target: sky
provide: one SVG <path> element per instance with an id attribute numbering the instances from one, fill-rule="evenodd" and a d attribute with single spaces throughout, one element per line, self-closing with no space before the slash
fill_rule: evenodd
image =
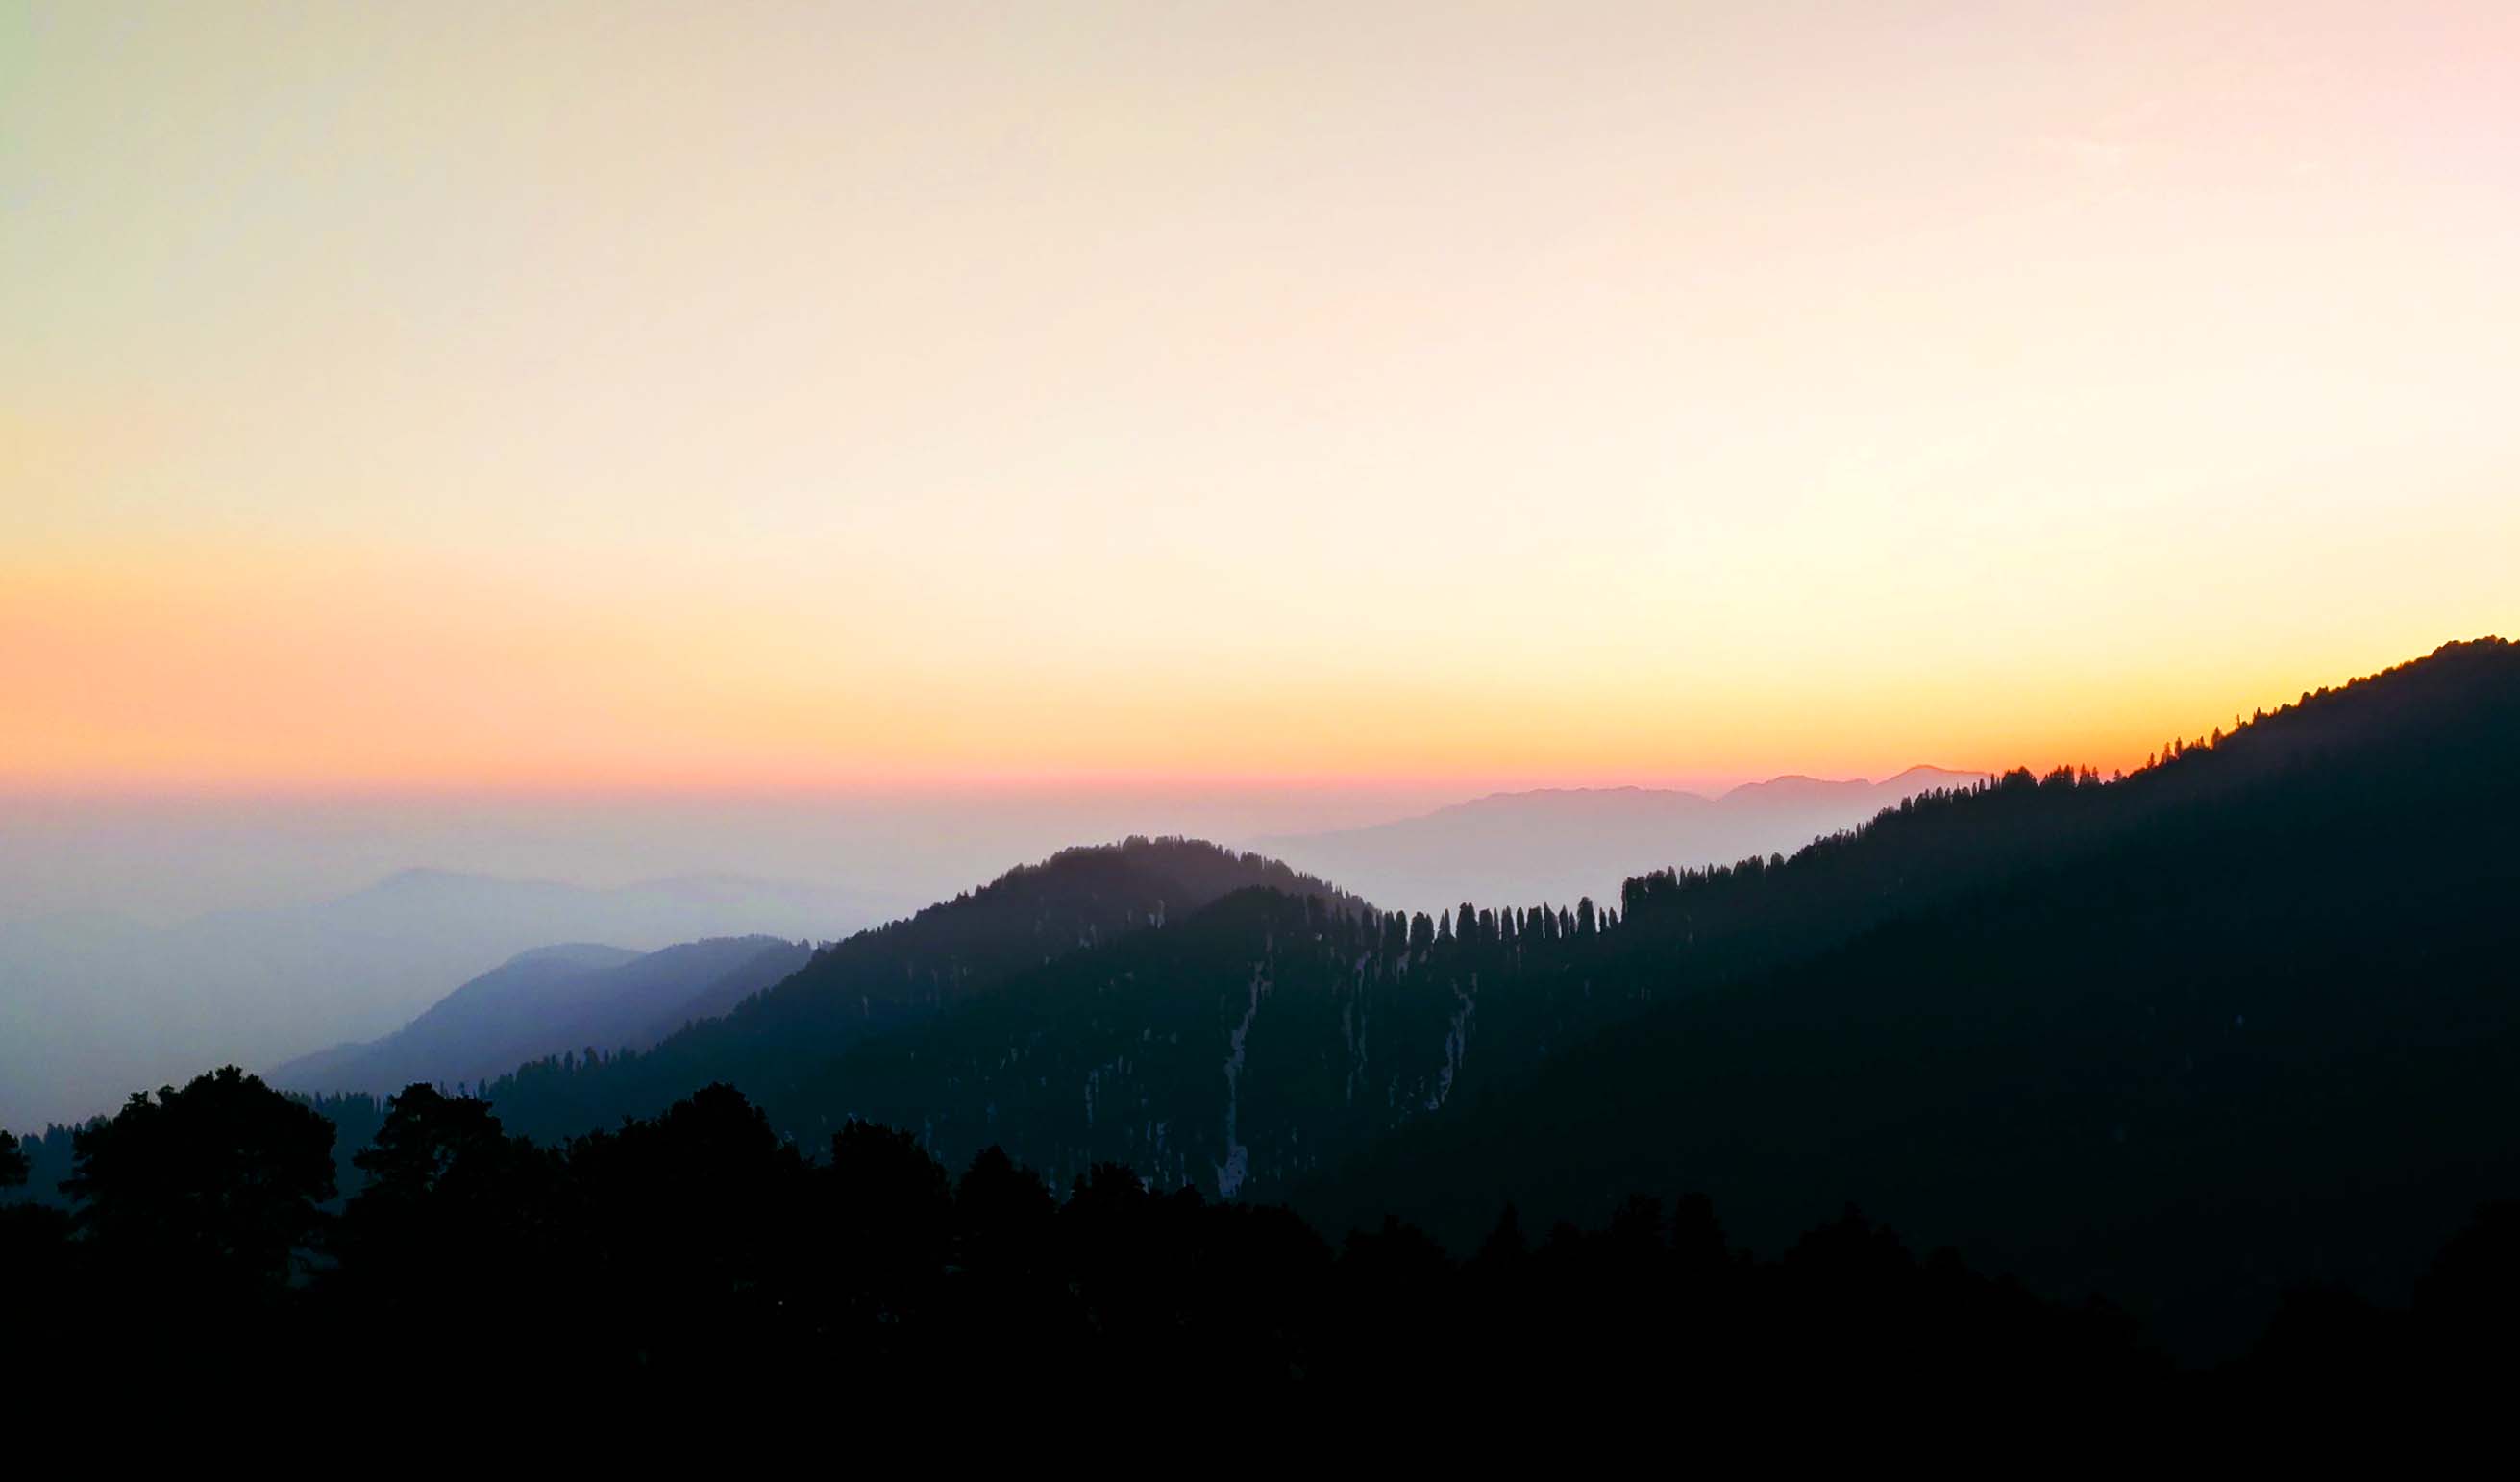
<path id="1" fill-rule="evenodd" d="M 2137 764 L 2156 744 L 2520 618 L 2520 9 L 2506 4 L 1150 4 L 157 6 L 0 0 L 0 789 L 24 799 L 373 794 L 551 797 L 1121 787 L 1378 788 L 1887 775 L 1909 765 Z"/>

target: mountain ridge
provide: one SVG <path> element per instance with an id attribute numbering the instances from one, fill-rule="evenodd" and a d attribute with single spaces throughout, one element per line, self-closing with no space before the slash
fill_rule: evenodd
<path id="1" fill-rule="evenodd" d="M 1506 1198 L 1536 1220 L 1587 1217 L 1634 1187 L 1706 1191 L 1758 1246 L 1789 1237 L 1792 1220 L 1851 1198 L 1907 1233 L 2055 1294 L 2102 1293 L 2125 1304 L 2188 1358 L 2226 1357 L 2261 1327 L 2285 1282 L 2330 1281 L 2393 1302 L 2473 1205 L 2520 1187 L 2520 1139 L 2498 1100 L 2520 1067 L 2520 859 L 2498 845 L 2520 827 L 2520 650 L 2492 639 L 2452 646 L 2249 721 L 2231 735 L 2167 743 L 2157 764 L 2113 785 L 2087 774 L 2017 775 L 1960 799 L 1900 810 L 1854 835 L 1819 841 L 1781 867 L 1674 873 L 1631 881 L 1615 945 L 1676 991 L 1456 1120 L 1409 1127 L 1297 1191 L 1297 1203 L 1336 1227 L 1395 1215 L 1465 1247 Z M 1911 893 L 1904 908 L 1832 915 L 1833 939 L 1810 947 L 1812 892 L 1864 904 L 1887 888 Z M 1958 868 L 1971 877 L 1918 895 L 1913 872 Z"/>
<path id="2" fill-rule="evenodd" d="M 667 1037 L 652 1052 L 588 1064 L 563 1055 L 521 1066 L 483 1089 L 512 1126 L 541 1138 L 564 1137 L 668 1104 L 690 1092 L 689 1079 L 735 1081 L 765 1100 L 778 1100 L 854 1043 L 920 1021 L 1033 966 L 1104 941 L 1156 930 L 1243 886 L 1272 883 L 1301 896 L 1363 905 L 1329 883 L 1255 854 L 1179 837 L 1133 837 L 1114 844 L 1072 846 L 911 915 L 824 946 L 789 976 L 733 1005 L 729 1012 Z M 797 1136 L 832 1118 L 824 1113 L 798 1117 Z"/>
<path id="3" fill-rule="evenodd" d="M 530 949 L 463 983 L 400 1029 L 374 1041 L 347 1043 L 281 1063 L 265 1077 L 275 1086 L 309 1093 L 391 1094 L 412 1083 L 446 1085 L 475 1083 L 541 1056 L 571 1051 L 643 1051 L 691 1020 L 712 1017 L 802 966 L 811 948 L 771 935 L 680 942 L 647 954 L 593 944 L 563 944 Z"/>

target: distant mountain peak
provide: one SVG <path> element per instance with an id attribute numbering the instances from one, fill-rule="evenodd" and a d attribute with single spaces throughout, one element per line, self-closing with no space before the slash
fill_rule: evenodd
<path id="1" fill-rule="evenodd" d="M 1972 784 L 1987 777 L 1988 773 L 1959 771 L 1919 764 L 1877 782 L 1861 779 L 1823 779 L 1801 774 L 1789 774 L 1739 786 L 1724 793 L 1720 801 L 1768 795 L 1839 793 L 1851 795 L 1868 793 L 1884 795 L 1886 802 L 1931 786 Z"/>
<path id="2" fill-rule="evenodd" d="M 1484 808 L 1555 801 L 1573 803 L 1634 801 L 1703 803 L 1711 801 L 1705 794 L 1683 789 L 1647 787 L 1630 785 L 1613 787 L 1552 787 L 1496 791 L 1443 806 L 1436 813 L 1454 813 Z M 1411 823 L 1414 819 L 1391 820 L 1389 824 L 1365 826 L 1371 828 Z"/>
<path id="3" fill-rule="evenodd" d="M 1491 793 L 1410 818 L 1329 832 L 1263 838 L 1260 845 L 1296 867 L 1334 880 L 1382 906 L 1432 912 L 1467 900 L 1572 902 L 1586 895 L 1611 900 L 1620 881 L 1650 861 L 1695 867 L 1792 851 L 1817 837 L 1856 827 L 1919 792 L 1975 783 L 1984 775 L 1917 765 L 1882 782 L 1819 779 L 1793 774 L 1734 787 L 1715 798 L 1693 791 L 1641 786 L 1552 788 Z"/>

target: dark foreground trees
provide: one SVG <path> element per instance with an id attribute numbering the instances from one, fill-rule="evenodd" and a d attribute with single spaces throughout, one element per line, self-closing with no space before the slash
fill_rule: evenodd
<path id="1" fill-rule="evenodd" d="M 1732 1248 L 1705 1200 L 1633 1199 L 1600 1231 L 1559 1226 L 1535 1245 L 1510 1223 L 1466 1264 L 1403 1224 L 1351 1235 L 1336 1249 L 1290 1213 L 1150 1190 L 1123 1166 L 1094 1165 L 1059 1199 L 1038 1175 L 989 1147 L 953 1179 L 907 1134 L 852 1122 L 811 1162 L 772 1136 L 759 1112 L 730 1088 L 712 1087 L 657 1117 L 546 1152 L 501 1134 L 486 1107 L 416 1087 L 394 1100 L 339 1226 L 338 1263 L 305 1291 L 302 1319 L 413 1373 L 456 1371 L 477 1360 L 483 1334 L 530 1330 L 537 1362 L 577 1378 L 766 1387 L 797 1383 L 1097 1387 L 1113 1394 L 1307 1382 L 1334 1393 L 1677 1381 L 1740 1393 L 1826 1383 L 1871 1389 L 1931 1381 L 1982 1395 L 2159 1388 L 2167 1371 L 2109 1312 L 2059 1308 L 1940 1258 L 1923 1262 L 1852 1211 L 1775 1264 Z"/>
<path id="2" fill-rule="evenodd" d="M 115 1115 L 76 1131 L 74 1171 L 60 1187 L 73 1202 L 68 1211 L 35 1202 L 0 1206 L 0 1271 L 6 1271 L 10 1337 L 0 1352 L 0 1372 L 68 1371 L 140 1354 L 170 1375 L 206 1375 L 268 1364 L 300 1329 L 307 1280 L 325 1235 L 322 1202 L 335 1196 L 334 1124 L 232 1066 L 176 1087 L 133 1096 Z"/>
<path id="3" fill-rule="evenodd" d="M 76 1134 L 76 1171 L 63 1189 L 76 1203 L 75 1223 L 119 1282 L 142 1284 L 158 1300 L 247 1296 L 280 1287 L 292 1275 L 298 1255 L 313 1247 L 322 1221 L 316 1205 L 335 1196 L 334 1126 L 313 1109 L 277 1093 L 231 1065 L 152 1097 L 136 1093 L 112 1118 Z"/>
<path id="4" fill-rule="evenodd" d="M 732 1089 L 712 1086 L 656 1117 L 549 1150 L 506 1134 L 486 1103 L 415 1086 L 392 1100 L 375 1140 L 354 1160 L 367 1183 L 333 1215 L 330 1139 L 305 1107 L 230 1069 L 133 1102 L 80 1139 L 75 1221 L 41 1205 L 0 1209 L 18 1366 L 113 1366 L 143 1352 L 158 1373 L 195 1382 L 331 1364 L 330 1376 L 381 1394 L 482 1382 L 525 1391 L 659 1382 L 678 1392 L 1058 1391 L 1250 1393 L 1294 1382 L 1325 1396 L 1645 1393 L 1748 1412 L 1880 1400 L 2013 1415 L 2294 1403 L 2304 1394 L 2485 1394 L 2510 1370 L 2501 1342 L 2520 1311 L 2520 1208 L 2492 1209 L 2439 1260 L 2412 1313 L 2381 1313 L 2334 1292 L 2300 1292 L 2248 1363 L 2209 1380 L 2176 1374 L 2113 1309 L 2056 1305 L 1941 1252 L 1922 1258 L 1853 1207 L 1769 1262 L 1734 1247 L 1705 1198 L 1633 1196 L 1600 1228 L 1528 1231 L 1510 1207 L 1466 1261 L 1396 1221 L 1331 1245 L 1291 1213 L 1151 1190 L 1124 1166 L 1096 1164 L 1058 1198 L 1037 1175 L 991 1147 L 954 1178 L 908 1134 L 853 1121 L 809 1160 Z"/>

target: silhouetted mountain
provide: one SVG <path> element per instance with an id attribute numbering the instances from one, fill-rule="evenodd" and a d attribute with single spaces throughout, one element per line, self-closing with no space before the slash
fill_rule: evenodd
<path id="1" fill-rule="evenodd" d="M 1516 929 L 1535 933 L 1530 951 L 1492 930 L 1465 943 L 1426 919 L 1342 911 L 1321 900 L 1257 889 L 1230 896 L 1173 928 L 1042 965 L 950 1013 L 859 1046 L 765 1103 L 784 1126 L 842 1111 L 912 1129 L 949 1161 L 995 1144 L 1059 1181 L 1102 1161 L 1128 1163 L 1165 1188 L 1193 1187 L 1222 1197 L 1281 1197 L 1291 1181 L 1364 1147 L 1394 1128 L 1444 1112 L 1454 1098 L 1528 1071 L 1552 1051 L 1635 1011 L 1639 1006 L 1569 972 L 1574 937 L 1599 930 L 1588 902 L 1579 918 L 1528 910 Z M 1486 1052 L 1470 1062 L 1473 1037 Z"/>
<path id="2" fill-rule="evenodd" d="M 390 1093 L 412 1083 L 474 1084 L 537 1058 L 576 1051 L 647 1050 L 684 1024 L 722 1014 L 742 1000 L 788 975 L 810 960 L 810 948 L 770 936 L 750 936 L 686 943 L 644 955 L 617 948 L 580 944 L 534 949 L 466 983 L 394 1034 L 364 1045 L 345 1045 L 282 1064 L 268 1079 L 284 1091 Z"/>
<path id="3" fill-rule="evenodd" d="M 1335 1230 L 1397 1213 L 1466 1243 L 1509 1196 L 1537 1220 L 1604 1218 L 1608 1201 L 1639 1188 L 1706 1189 L 1766 1250 L 1854 1199 L 1929 1244 L 1949 1243 L 2059 1296 L 2098 1289 L 2138 1307 L 2188 1352 L 2227 1351 L 2256 1330 L 2283 1280 L 2341 1276 L 2388 1295 L 2480 1200 L 2520 1184 L 2520 1135 L 2491 1098 L 2520 1076 L 2520 924 L 2512 756 L 2520 754 L 2520 664 L 2507 645 L 2481 643 L 2315 696 L 2114 784 L 2070 770 L 1924 794 L 1795 854 L 1631 879 L 1619 907 L 1473 908 L 1428 919 L 1247 888 L 1154 931 L 1109 940 L 1001 914 L 1068 951 L 1002 950 L 989 970 L 961 971 L 956 918 L 935 915 L 922 953 L 875 948 L 788 982 L 743 1016 L 679 1038 L 683 1056 L 521 1077 L 513 1089 L 587 1127 L 644 1106 L 566 1097 L 635 1083 L 651 1098 L 714 1074 L 751 1087 L 775 1127 L 811 1145 L 855 1113 L 908 1128 L 949 1162 L 994 1144 L 1058 1181 L 1109 1160 L 1170 1187 L 1263 1200 L 1296 1192 Z M 810 1044 L 762 1060 L 746 1045 Z"/>
<path id="4" fill-rule="evenodd" d="M 1627 924 L 1599 950 L 1602 976 L 1654 988 L 1657 1006 L 1555 1058 L 1527 1085 L 1376 1147 L 1306 1192 L 1334 1225 L 1396 1212 L 1466 1243 L 1509 1195 L 1534 1219 L 1598 1215 L 1627 1188 L 1704 1189 L 1754 1247 L 1771 1248 L 1849 1197 L 1927 1244 L 1947 1242 L 2046 1291 L 2112 1293 L 2188 1354 L 2229 1353 L 2259 1327 L 2286 1285 L 2319 1280 L 2394 1302 L 2473 1206 L 2520 1188 L 2520 1125 L 2508 1112 L 2520 1056 L 2520 649 L 2484 640 L 2301 701 L 2115 785 L 2063 773 L 1913 806 L 1776 867 L 1637 880 L 1627 890 Z"/>
<path id="5" fill-rule="evenodd" d="M 1321 888 L 1286 895 L 1284 867 L 1270 866 L 1250 885 L 1154 930 L 1118 936 L 1079 929 L 1045 942 L 1033 898 L 1049 881 L 1019 875 L 982 894 L 990 910 L 941 908 L 919 919 L 917 951 L 887 928 L 843 945 L 727 1023 L 697 1028 L 646 1060 L 538 1066 L 489 1090 L 509 1122 L 549 1138 L 651 1110 L 698 1076 L 745 1086 L 784 1134 L 811 1143 L 854 1114 L 909 1128 L 951 1162 L 995 1143 L 1058 1181 L 1099 1161 L 1126 1162 L 1168 1187 L 1192 1186 L 1222 1196 L 1274 1196 L 1401 1126 L 1444 1113 L 1457 1099 L 1518 1083 L 1556 1052 L 1642 1010 L 1663 988 L 1608 948 L 1614 919 L 1589 901 L 1425 916 L 1383 914 Z M 1826 929 L 1804 924 L 1792 941 L 1816 951 Z M 975 971 L 962 961 L 989 940 L 1001 943 Z M 1112 863 L 1094 853 L 1066 865 Z"/>
<path id="6" fill-rule="evenodd" d="M 1417 817 L 1361 829 L 1265 838 L 1256 847 L 1342 884 L 1387 908 L 1435 911 L 1460 901 L 1608 899 L 1623 878 L 1666 866 L 1697 866 L 1796 849 L 1814 838 L 1853 827 L 1917 793 L 1973 785 L 1985 775 L 1918 766 L 1879 783 L 1786 777 L 1746 785 L 1714 797 L 1680 790 L 1638 788 L 1554 789 L 1494 794 Z"/>
<path id="7" fill-rule="evenodd" d="M 971 1166 L 1012 1229 L 1041 1219 L 1008 1156 L 1068 1184 L 1124 1165 L 1155 1192 L 1294 1199 L 1328 1230 L 1382 1228 L 1391 1267 L 1355 1295 L 1433 1323 L 1446 1256 L 1390 1216 L 1426 1228 L 1457 1252 L 1507 1239 L 1495 1212 L 1509 1199 L 1536 1230 L 1567 1219 L 1616 1239 L 1637 1190 L 1705 1190 L 1753 1252 L 1824 1250 L 1913 1295 L 1879 1227 L 1837 1213 L 1850 1198 L 1925 1247 L 1955 1246 L 1974 1268 L 2018 1276 L 2038 1299 L 2113 1298 L 2189 1357 L 2236 1353 L 2301 1283 L 2403 1304 L 2430 1254 L 2482 1204 L 2520 1190 L 2520 1131 L 2505 1103 L 2520 1075 L 2520 650 L 2469 643 L 2186 743 L 2122 782 L 2069 769 L 1926 792 L 1795 852 L 1632 877 L 1618 901 L 1384 914 L 1274 862 L 1175 839 L 1073 851 L 831 949 L 724 1017 L 684 1028 L 651 1053 L 548 1058 L 487 1087 L 500 1117 L 548 1144 L 661 1111 L 713 1080 L 744 1088 L 769 1142 L 819 1148 L 860 1116 L 904 1128 L 927 1153 Z M 2295 1306 L 2268 1352 L 2294 1363 L 2359 1328 L 2350 1304 Z M 694 1188 L 719 1186 L 703 1141 L 674 1154 Z M 383 1124 L 371 1098 L 325 1107 L 343 1129 Z M 39 1185 L 69 1138 L 51 1132 L 24 1150 Z M 632 1145 L 592 1142 L 598 1168 Z"/>
<path id="8" fill-rule="evenodd" d="M 820 939 L 841 935 L 871 919 L 860 901 L 840 891 L 720 876 L 689 876 L 607 889 L 411 869 L 340 897 L 301 906 L 219 913 L 161 929 L 97 916 L 0 925 L 0 1122 L 23 1126 L 111 1109 L 133 1090 L 176 1079 L 209 1062 L 269 1063 L 330 1044 L 374 1039 L 414 1018 L 455 984 L 528 949 L 560 940 L 608 941 L 642 951 L 714 935 L 757 933 Z"/>
<path id="9" fill-rule="evenodd" d="M 392 1062 L 392 1051 L 407 1046 L 415 1062 L 432 1050 L 442 1053 L 459 1045 L 455 1033 L 413 1035 L 426 1022 L 438 1031 L 453 1031 L 467 1019 L 496 1018 L 502 1036 L 515 1030 L 508 1010 L 519 1001 L 551 985 L 637 960 L 638 952 L 597 944 L 563 944 L 528 950 L 469 981 L 396 1033 L 377 1040 L 347 1042 L 288 1060 L 272 1069 L 264 1078 L 277 1089 L 313 1092 L 375 1089 L 369 1070 Z M 392 1091 L 414 1080 L 433 1083 L 460 1079 L 424 1070 L 391 1084 Z"/>
<path id="10" fill-rule="evenodd" d="M 998 987 L 1028 968 L 1146 931 L 1165 929 L 1228 892 L 1261 885 L 1306 898 L 1344 899 L 1332 887 L 1270 860 L 1190 840 L 1134 838 L 1121 844 L 1069 849 L 1039 865 L 1017 868 L 980 889 L 825 948 L 794 974 L 717 1019 L 690 1026 L 643 1055 L 606 1055 L 591 1063 L 566 1055 L 523 1067 L 484 1089 L 511 1127 L 547 1139 L 615 1124 L 624 1115 L 650 1114 L 710 1080 L 728 1080 L 793 1111 L 782 1131 L 819 1138 L 850 1112 L 847 1105 L 801 1107 L 796 1088 L 818 1083 L 821 1068 L 855 1043 L 911 1025 Z"/>

